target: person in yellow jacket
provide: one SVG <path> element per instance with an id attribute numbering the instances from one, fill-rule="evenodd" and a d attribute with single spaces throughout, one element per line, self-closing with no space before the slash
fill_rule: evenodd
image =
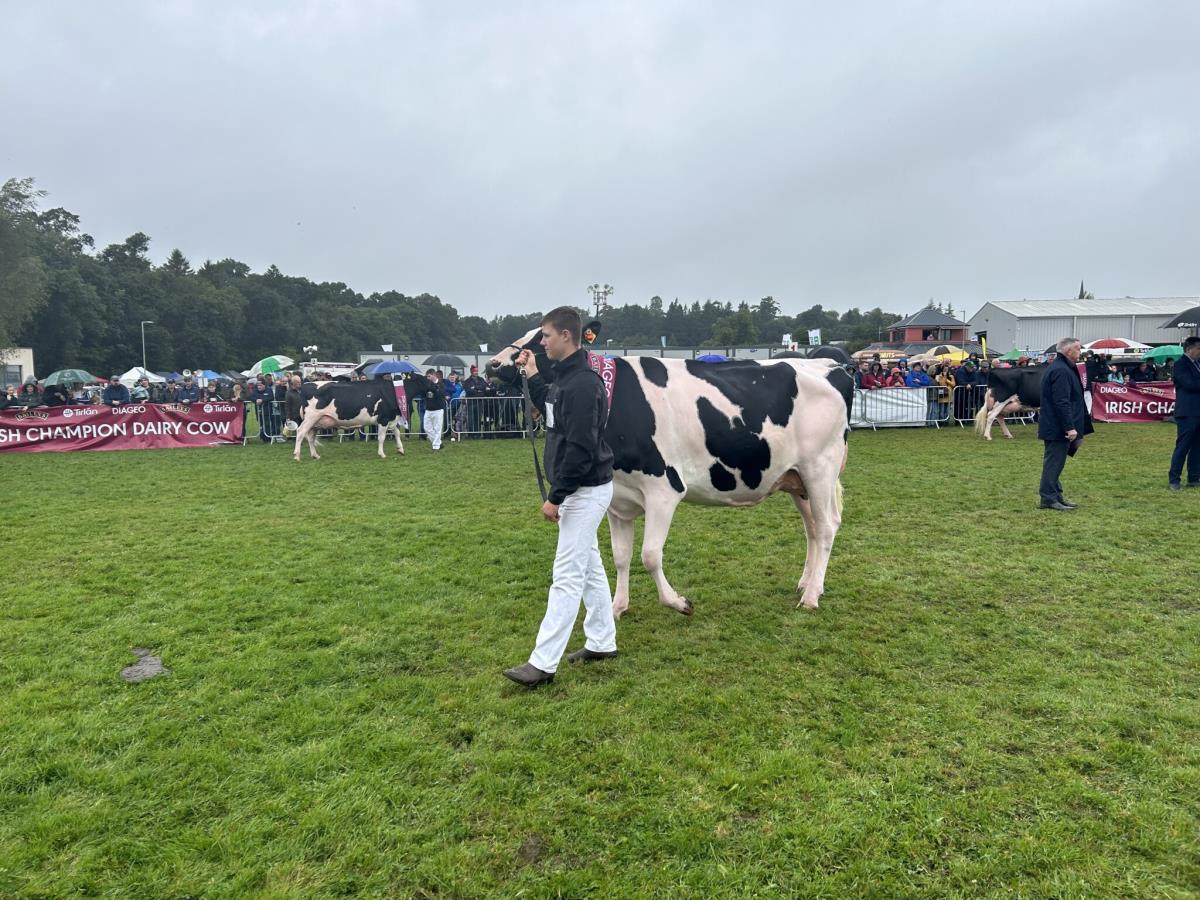
<path id="1" fill-rule="evenodd" d="M 947 363 L 940 363 L 935 366 L 933 374 L 933 381 L 938 386 L 936 390 L 936 421 L 947 420 L 949 415 L 949 405 L 956 382 L 952 367 Z"/>

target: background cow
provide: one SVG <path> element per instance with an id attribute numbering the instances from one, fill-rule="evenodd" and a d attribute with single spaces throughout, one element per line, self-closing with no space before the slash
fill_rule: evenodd
<path id="1" fill-rule="evenodd" d="M 311 458 L 318 459 L 316 430 L 327 428 L 353 428 L 378 425 L 378 456 L 385 458 L 384 446 L 388 432 L 394 432 L 398 453 L 405 454 L 401 438 L 402 412 L 397 401 L 394 382 L 382 379 L 361 382 L 329 382 L 313 389 L 305 385 L 303 414 L 295 439 L 294 460 L 300 460 L 302 442 L 307 439 Z M 421 390 L 427 389 L 420 385 L 428 381 L 422 376 L 414 375 L 414 388 Z"/>
<path id="2" fill-rule="evenodd" d="M 992 370 L 989 375 L 988 386 L 983 403 L 975 417 L 975 430 L 990 441 L 992 425 L 998 421 L 1006 438 L 1014 438 L 1005 421 L 1005 416 L 1039 410 L 1041 402 L 1041 382 L 1048 364 Z"/>
<path id="3" fill-rule="evenodd" d="M 842 511 L 840 474 L 846 462 L 849 413 L 853 391 L 849 375 L 833 361 L 796 359 L 764 363 L 738 361 L 714 364 L 652 357 L 617 357 L 611 407 L 604 437 L 614 452 L 614 492 L 608 515 L 617 578 L 613 613 L 619 617 L 629 606 L 629 576 L 636 516 L 646 515 L 641 558 L 656 584 L 660 603 L 690 615 L 693 605 L 673 589 L 663 572 L 663 548 L 675 510 L 680 502 L 727 506 L 752 506 L 779 490 L 790 494 L 803 519 L 807 540 L 806 562 L 798 586 L 803 606 L 816 609 Z M 520 348 L 541 352 L 540 328 L 533 330 L 489 360 L 487 371 L 509 381 L 518 377 L 513 360 Z M 537 367 L 544 375 L 552 372 L 543 356 Z M 595 333 L 598 322 L 586 326 Z"/>

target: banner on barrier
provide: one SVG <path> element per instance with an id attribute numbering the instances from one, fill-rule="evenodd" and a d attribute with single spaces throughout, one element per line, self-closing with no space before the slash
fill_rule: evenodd
<path id="1" fill-rule="evenodd" d="M 905 427 L 922 426 L 927 423 L 929 389 L 896 387 L 855 392 L 850 423 L 851 427 Z"/>
<path id="2" fill-rule="evenodd" d="M 77 405 L 0 410 L 0 451 L 24 452 L 177 448 L 241 443 L 243 438 L 243 413 L 241 404 L 229 402 L 206 403 L 197 402 L 190 405 L 135 403 L 114 407 L 95 405 Z"/>
<path id="3" fill-rule="evenodd" d="M 1159 422 L 1173 414 L 1175 405 L 1175 386 L 1171 381 L 1133 384 L 1095 383 L 1091 387 L 1091 415 L 1097 422 Z"/>

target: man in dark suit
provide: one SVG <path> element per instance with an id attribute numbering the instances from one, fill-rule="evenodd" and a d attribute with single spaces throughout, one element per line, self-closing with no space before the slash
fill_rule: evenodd
<path id="1" fill-rule="evenodd" d="M 1073 455 L 1085 435 L 1094 431 L 1085 406 L 1082 383 L 1076 366 L 1081 353 L 1080 341 L 1075 338 L 1063 338 L 1057 344 L 1057 355 L 1044 374 L 1041 386 L 1041 406 L 1039 414 L 1038 435 L 1044 442 L 1043 468 L 1039 490 L 1041 509 L 1072 510 L 1078 506 L 1064 499 L 1060 478 L 1068 454 Z"/>
<path id="2" fill-rule="evenodd" d="M 1181 491 L 1181 478 L 1186 458 L 1187 464 L 1187 488 L 1200 488 L 1200 337 L 1192 336 L 1183 341 L 1184 355 L 1175 363 L 1173 379 L 1176 391 L 1176 398 L 1174 415 L 1177 427 L 1177 439 L 1169 470 L 1169 490 Z"/>

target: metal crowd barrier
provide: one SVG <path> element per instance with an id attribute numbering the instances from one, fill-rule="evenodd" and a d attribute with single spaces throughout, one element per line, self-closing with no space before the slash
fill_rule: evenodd
<path id="1" fill-rule="evenodd" d="M 525 433 L 525 415 L 523 397 L 512 397 L 464 397 L 452 402 L 448 420 L 453 424 L 454 440 L 476 439 L 519 438 Z M 541 428 L 540 416 L 536 416 L 535 428 Z"/>
<path id="2" fill-rule="evenodd" d="M 941 427 L 951 421 L 952 405 L 948 389 L 935 385 L 927 387 L 896 387 L 867 390 L 857 389 L 854 393 L 851 421 L 852 427 L 869 427 L 874 430 L 883 427 Z"/>
<path id="3" fill-rule="evenodd" d="M 986 385 L 961 385 L 955 387 L 953 393 L 952 415 L 961 428 L 974 427 L 974 419 L 979 409 L 984 406 L 986 393 L 988 389 Z M 1028 425 L 1036 422 L 1035 412 L 1025 412 L 1018 415 L 1005 415 L 1006 422 Z"/>

